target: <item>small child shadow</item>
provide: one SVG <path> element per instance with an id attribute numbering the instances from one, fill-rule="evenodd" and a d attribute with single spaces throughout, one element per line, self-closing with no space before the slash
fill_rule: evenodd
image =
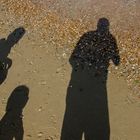
<path id="1" fill-rule="evenodd" d="M 14 137 L 15 139 L 16 140 L 23 140 L 24 129 L 23 128 L 23 120 L 22 122 L 23 114 L 22 116 L 23 109 L 25 106 L 29 98 L 28 97 L 29 91 L 28 87 L 27 87 L 23 85 L 16 87 L 13 91 L 8 99 L 7 105 L 6 108 L 6 112 L 2 119 L 1 118 L 0 125 L 0 140 L 13 140 Z"/>
<path id="2" fill-rule="evenodd" d="M 12 66 L 12 61 L 8 56 L 10 52 L 12 47 L 22 38 L 25 33 L 25 29 L 22 27 L 18 27 L 20 28 L 16 28 L 11 34 L 10 33 L 6 40 L 5 38 L 0 39 L 0 84 L 2 84 L 6 78 L 8 73 L 8 69 Z"/>

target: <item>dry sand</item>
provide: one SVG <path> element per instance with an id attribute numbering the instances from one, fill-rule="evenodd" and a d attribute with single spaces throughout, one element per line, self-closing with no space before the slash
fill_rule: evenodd
<path id="1" fill-rule="evenodd" d="M 136 2 L 139 7 L 139 1 L 121 1 L 114 4 L 113 0 L 107 3 L 102 1 L 100 6 L 95 7 L 95 9 L 92 9 L 89 3 L 92 2 L 92 5 L 97 4 L 97 6 L 100 2 L 95 3 L 90 0 L 86 3 L 73 3 L 69 1 L 71 5 L 66 7 L 66 1 L 59 1 L 58 4 L 62 6 L 54 7 L 51 5 L 57 6 L 57 3 L 53 1 L 47 1 L 50 8 L 47 9 L 40 12 L 42 6 L 31 3 L 27 0 L 23 1 L 11 0 L 0 0 L 0 20 L 1 38 L 7 38 L 12 31 L 21 26 L 24 27 L 26 31 L 22 38 L 12 47 L 8 56 L 12 61 L 12 65 L 8 71 L 6 78 L 0 86 L 0 114 L 1 122 L 4 117 L 8 99 L 15 88 L 21 85 L 26 85 L 29 89 L 29 98 L 27 103 L 23 109 L 23 116 L 24 140 L 58 140 L 60 139 L 66 104 L 66 99 L 67 89 L 71 76 L 72 69 L 69 63 L 69 58 L 72 50 L 80 35 L 86 31 L 91 29 L 95 30 L 98 19 L 104 15 L 111 21 L 111 30 L 117 39 L 121 40 L 118 44 L 120 51 L 123 50 L 120 42 L 127 39 L 127 31 L 133 30 L 130 38 L 134 37 L 133 40 L 126 40 L 130 43 L 137 41 L 133 44 L 138 46 L 138 38 L 139 33 L 137 29 L 139 25 L 138 20 L 139 15 L 135 10 Z M 134 94 L 129 85 L 131 80 L 126 75 L 120 76 L 120 72 L 116 72 L 113 67 L 108 76 L 107 87 L 109 114 L 111 133 L 110 140 L 139 140 L 140 134 L 139 132 L 140 128 L 140 119 L 139 121 L 140 111 L 139 93 L 137 92 Z M 89 15 L 87 19 L 81 18 L 76 5 L 80 5 L 81 10 L 84 4 L 88 4 L 89 9 L 83 7 L 83 12 L 85 15 Z M 138 51 L 136 49 L 127 54 L 125 50 L 120 55 L 125 58 L 127 58 Z M 123 16 L 120 16 L 122 11 L 117 7 L 127 2 L 129 6 L 126 9 L 124 8 Z M 118 71 L 124 69 L 122 65 L 125 65 L 126 61 L 122 61 L 121 68 L 115 67 Z M 7 130 L 11 127 L 8 124 L 5 133 L 9 136 L 11 132 Z M 97 12 L 93 16 L 93 20 L 89 22 L 89 18 L 91 19 L 93 11 Z M 126 20 L 121 20 L 127 16 L 131 17 Z M 113 9 L 117 13 L 118 9 L 118 14 L 112 13 Z M 129 11 L 133 15 L 132 18 L 128 12 Z M 127 47 L 131 49 L 131 44 Z M 139 76 L 134 76 L 137 80 Z M 108 8 L 108 4 L 110 5 L 111 9 Z M 62 9 L 66 12 L 61 13 Z M 49 11 L 46 17 L 46 11 Z M 70 10 L 72 14 L 68 14 Z M 68 8 L 74 8 L 71 10 Z M 56 9 L 58 10 L 56 15 Z M 92 26 L 91 23 L 95 23 Z M 18 133 L 19 130 L 14 133 Z M 129 72 L 132 73 L 131 69 Z M 139 73 L 135 74 L 139 75 Z"/>

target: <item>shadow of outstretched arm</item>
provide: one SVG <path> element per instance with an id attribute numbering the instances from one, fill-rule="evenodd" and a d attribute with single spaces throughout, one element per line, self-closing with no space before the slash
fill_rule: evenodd
<path id="1" fill-rule="evenodd" d="M 18 43 L 21 38 L 22 38 L 25 33 L 25 29 L 22 27 L 20 27 L 16 29 L 11 33 L 9 35 L 6 40 L 5 38 L 1 39 L 0 40 L 0 84 L 2 84 L 6 78 L 7 76 L 8 70 L 12 65 L 12 61 L 8 56 L 10 52 L 12 47 L 17 43 Z"/>

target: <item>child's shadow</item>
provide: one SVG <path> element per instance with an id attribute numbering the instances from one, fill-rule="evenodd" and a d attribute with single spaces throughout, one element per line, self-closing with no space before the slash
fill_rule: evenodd
<path id="1" fill-rule="evenodd" d="M 23 128 L 23 120 L 22 122 L 23 114 L 22 116 L 23 109 L 25 106 L 28 100 L 28 97 L 29 91 L 28 87 L 27 87 L 23 85 L 16 87 L 11 94 L 8 100 L 6 108 L 6 112 L 2 119 L 1 118 L 0 125 L 0 139 L 3 140 L 13 140 L 14 137 L 15 139 L 16 140 L 23 140 L 24 129 Z"/>
<path id="2" fill-rule="evenodd" d="M 25 29 L 22 27 L 20 27 L 16 29 L 10 34 L 9 35 L 6 40 L 5 38 L 0 39 L 0 84 L 2 84 L 6 78 L 7 76 L 8 70 L 11 66 L 12 65 L 12 61 L 9 57 L 8 59 L 9 52 L 10 54 L 11 49 L 22 37 L 25 33 Z"/>

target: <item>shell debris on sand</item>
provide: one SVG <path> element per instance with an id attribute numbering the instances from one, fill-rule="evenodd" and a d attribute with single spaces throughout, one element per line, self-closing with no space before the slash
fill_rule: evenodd
<path id="1" fill-rule="evenodd" d="M 25 28 L 27 28 L 28 32 L 37 34 L 44 42 L 50 43 L 53 47 L 58 49 L 64 47 L 74 49 L 79 38 L 87 31 L 91 30 L 91 27 L 96 27 L 96 22 L 94 21 L 100 19 L 100 14 L 95 15 L 93 14 L 94 19 L 88 20 L 89 21 L 84 20 L 89 16 L 83 15 L 84 18 L 74 19 L 69 18 L 65 17 L 62 18 L 60 14 L 55 11 L 49 9 L 45 9 L 38 4 L 38 5 L 34 3 L 30 0 L 1 0 L 1 4 L 6 10 L 6 15 L 10 14 L 12 19 L 8 19 L 14 24 L 17 22 L 22 23 Z M 139 23 L 132 21 L 136 21 L 133 18 L 139 15 L 134 13 L 135 4 L 134 0 L 132 7 L 128 7 L 128 9 L 122 14 L 122 18 L 120 15 L 116 16 L 116 20 L 110 16 L 106 17 L 115 21 L 110 21 L 113 23 L 112 30 L 117 40 L 121 58 L 121 65 L 117 68 L 111 65 L 111 72 L 117 73 L 119 77 L 120 76 L 124 76 L 130 88 L 134 90 L 137 95 L 140 95 L 140 39 L 139 35 L 140 33 L 138 29 Z M 127 16 L 133 15 L 131 22 L 126 25 L 126 21 L 131 20 Z M 68 56 L 67 52 L 63 52 L 64 56 L 62 57 Z M 119 15 L 121 11 L 118 11 Z M 126 7 L 121 6 L 124 8 Z"/>

